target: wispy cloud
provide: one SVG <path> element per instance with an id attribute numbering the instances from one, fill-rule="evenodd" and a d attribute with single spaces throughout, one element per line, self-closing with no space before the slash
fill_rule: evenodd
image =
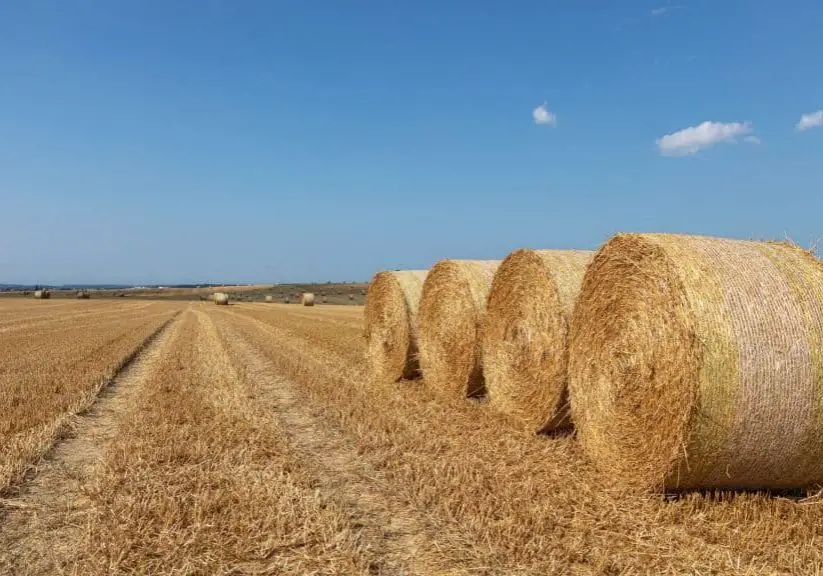
<path id="1" fill-rule="evenodd" d="M 669 156 L 683 156 L 692 155 L 703 149 L 722 142 L 736 142 L 738 137 L 750 135 L 750 138 L 758 138 L 750 134 L 753 130 L 751 122 L 738 122 L 726 123 L 706 121 L 698 125 L 686 128 L 659 138 L 656 143 L 662 155 Z M 756 143 L 752 140 L 746 139 L 747 142 Z"/>
<path id="2" fill-rule="evenodd" d="M 557 122 L 557 117 L 555 113 L 548 110 L 547 103 L 543 103 L 535 108 L 532 113 L 535 124 L 544 125 L 556 126 Z"/>
<path id="3" fill-rule="evenodd" d="M 823 126 L 823 110 L 819 110 L 815 112 L 801 115 L 801 118 L 795 126 L 795 131 L 804 131 L 813 128 Z"/>
<path id="4" fill-rule="evenodd" d="M 651 12 L 652 16 L 660 16 L 671 10 L 671 6 L 662 6 L 664 7 L 660 7 L 652 9 Z"/>

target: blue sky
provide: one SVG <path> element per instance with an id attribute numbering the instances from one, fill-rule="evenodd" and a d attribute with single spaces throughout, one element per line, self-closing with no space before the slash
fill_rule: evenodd
<path id="1" fill-rule="evenodd" d="M 382 268 L 426 267 L 442 258 L 501 258 L 517 247 L 595 248 L 617 231 L 670 231 L 748 238 L 791 237 L 805 246 L 823 235 L 823 113 L 823 4 L 816 0 L 779 3 L 762 0 L 520 2 L 238 1 L 45 1 L 0 3 L 0 282 L 32 283 L 359 280 Z"/>

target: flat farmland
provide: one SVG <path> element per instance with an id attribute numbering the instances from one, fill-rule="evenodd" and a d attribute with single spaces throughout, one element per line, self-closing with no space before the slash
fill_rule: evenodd
<path id="1" fill-rule="evenodd" d="M 570 435 L 538 436 L 518 431 L 480 401 L 446 401 L 418 381 L 386 386 L 371 383 L 363 359 L 362 308 L 245 303 L 219 307 L 209 303 L 118 300 L 60 301 L 0 300 L 0 426 L 3 498 L 0 504 L 0 572 L 10 574 L 813 574 L 823 572 L 823 504 L 818 498 L 749 493 L 695 492 L 679 497 L 627 494 L 594 471 Z"/>

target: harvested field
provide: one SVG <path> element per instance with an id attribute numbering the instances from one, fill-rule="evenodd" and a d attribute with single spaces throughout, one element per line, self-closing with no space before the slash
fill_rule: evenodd
<path id="1" fill-rule="evenodd" d="M 31 471 L 0 504 L 0 572 L 14 574 L 99 574 L 124 573 L 181 574 L 815 574 L 823 570 L 823 555 L 817 543 L 823 535 L 823 506 L 813 492 L 792 497 L 746 492 L 691 493 L 674 498 L 625 492 L 594 469 L 572 436 L 543 437 L 521 432 L 484 403 L 445 397 L 425 385 L 384 386 L 369 381 L 362 330 L 362 308 L 314 307 L 239 303 L 228 307 L 190 303 L 135 360 L 87 414 L 74 419 L 73 433 L 50 452 L 39 472 Z M 43 306 L 55 306 L 55 316 L 77 314 L 81 307 L 95 308 L 97 326 L 106 331 L 107 308 L 121 302 L 93 300 L 64 302 L 19 301 L 35 316 Z M 117 310 L 109 314 L 144 318 L 151 309 L 160 324 L 181 308 L 163 308 Z M 21 329 L 0 333 L 0 341 L 11 337 Z M 20 309 L 12 322 L 26 325 Z"/>
<path id="2" fill-rule="evenodd" d="M 0 437 L 0 491 L 4 491 L 24 474 L 66 429 L 72 416 L 86 408 L 103 385 L 140 346 L 178 310 L 179 306 L 165 303 L 145 304 L 114 304 L 95 301 L 79 302 L 75 305 L 48 303 L 53 312 L 48 318 L 35 314 L 27 321 L 28 302 L 18 301 L 5 302 L 2 309 L 11 313 L 0 318 L 0 342 L 4 351 L 0 367 Z"/>

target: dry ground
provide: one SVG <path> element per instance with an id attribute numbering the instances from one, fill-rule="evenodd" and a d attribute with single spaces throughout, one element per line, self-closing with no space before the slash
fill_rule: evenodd
<path id="1" fill-rule="evenodd" d="M 0 571 L 11 574 L 818 574 L 823 570 L 823 502 L 757 494 L 693 494 L 674 499 L 622 494 L 592 469 L 569 436 L 537 437 L 516 431 L 477 402 L 443 403 L 418 381 L 377 388 L 364 375 L 360 308 L 240 304 L 224 307 L 201 303 L 141 309 L 127 308 L 138 303 L 71 302 L 29 302 L 16 308 L 0 303 L 0 342 L 15 355 L 0 359 L 0 393 L 15 400 L 0 410 L 0 425 L 24 435 L 40 424 L 15 425 L 9 414 L 43 414 L 42 421 L 61 420 L 99 390 L 100 376 L 123 360 L 102 360 L 131 350 L 159 326 L 164 326 L 125 370 L 120 370 L 86 414 L 74 419 L 73 435 L 39 435 L 41 450 L 16 456 L 4 441 L 2 459 L 35 462 L 46 443 L 57 442 L 36 470 L 7 476 L 7 496 L 0 507 Z M 77 405 L 49 399 L 78 396 L 85 399 Z M 42 366 L 38 360 L 47 348 L 58 352 Z M 38 383 L 33 394 L 20 394 L 27 382 Z M 117 340 L 118 327 L 131 339 Z"/>

